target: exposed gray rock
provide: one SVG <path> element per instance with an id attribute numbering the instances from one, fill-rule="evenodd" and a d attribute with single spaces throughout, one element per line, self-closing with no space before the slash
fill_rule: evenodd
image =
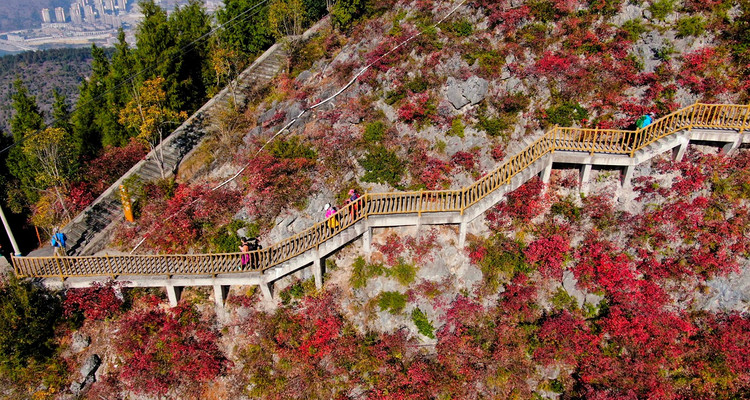
<path id="1" fill-rule="evenodd" d="M 463 83 L 462 87 L 462 91 L 463 95 L 472 105 L 476 105 L 484 99 L 487 93 L 488 89 L 488 81 L 482 78 L 475 76 L 471 76 L 467 81 Z"/>
<path id="2" fill-rule="evenodd" d="M 462 88 L 460 83 L 453 77 L 449 77 L 447 81 L 445 91 L 445 95 L 448 101 L 452 104 L 455 109 L 460 109 L 469 104 L 471 102 L 465 97 L 464 97 Z"/>
<path id="3" fill-rule="evenodd" d="M 634 4 L 628 4 L 622 8 L 620 12 L 612 18 L 612 24 L 616 26 L 621 26 L 627 21 L 643 17 L 643 9 L 641 6 Z"/>
<path id="4" fill-rule="evenodd" d="M 72 394 L 76 397 L 80 395 L 84 385 L 84 383 L 72 382 L 69 388 L 69 389 Z"/>
<path id="5" fill-rule="evenodd" d="M 461 265 L 458 269 L 456 275 L 458 275 L 464 283 L 466 289 L 470 289 L 478 283 L 482 281 L 483 277 L 481 270 L 467 262 Z"/>
<path id="6" fill-rule="evenodd" d="M 448 77 L 444 91 L 446 99 L 452 104 L 455 109 L 460 109 L 469 104 L 475 105 L 482 101 L 487 94 L 489 83 L 484 79 L 476 76 L 472 76 L 465 81 L 461 82 L 452 77 Z"/>
<path id="7" fill-rule="evenodd" d="M 72 352 L 77 353 L 81 352 L 84 349 L 90 345 L 91 339 L 89 335 L 85 335 L 78 331 L 73 333 L 71 346 L 70 348 Z"/>
<path id="8" fill-rule="evenodd" d="M 87 377 L 91 375 L 94 375 L 101 363 L 101 358 L 96 354 L 92 354 L 82 365 L 80 370 L 82 377 Z"/>
<path id="9" fill-rule="evenodd" d="M 286 113 L 285 124 L 287 123 L 293 119 L 298 117 L 300 113 L 304 110 L 304 108 L 301 103 L 297 102 L 296 102 L 289 106 Z"/>
<path id="10" fill-rule="evenodd" d="M 257 121 L 259 125 L 260 125 L 269 120 L 272 119 L 278 110 L 276 106 L 273 106 L 259 116 Z"/>
<path id="11" fill-rule="evenodd" d="M 302 71 L 295 79 L 296 81 L 300 83 L 304 83 L 311 78 L 313 74 L 308 70 L 304 70 L 306 71 Z"/>
<path id="12" fill-rule="evenodd" d="M 80 372 L 83 379 L 79 382 L 74 382 L 70 385 L 69 389 L 72 394 L 77 397 L 82 393 L 84 389 L 88 387 L 96 381 L 95 376 L 96 371 L 101 363 L 101 358 L 96 354 L 92 354 L 83 364 L 81 367 Z"/>
<path id="13" fill-rule="evenodd" d="M 450 275 L 450 269 L 446 262 L 445 258 L 439 257 L 434 257 L 433 261 L 418 269 L 416 275 L 416 281 L 423 280 L 439 281 L 446 277 Z"/>

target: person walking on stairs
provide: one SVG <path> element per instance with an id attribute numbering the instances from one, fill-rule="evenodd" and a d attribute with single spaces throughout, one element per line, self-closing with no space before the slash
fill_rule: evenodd
<path id="1" fill-rule="evenodd" d="M 67 245 L 66 241 L 67 239 L 66 235 L 57 228 L 55 228 L 51 241 L 51 244 L 53 248 L 53 256 L 67 256 Z"/>

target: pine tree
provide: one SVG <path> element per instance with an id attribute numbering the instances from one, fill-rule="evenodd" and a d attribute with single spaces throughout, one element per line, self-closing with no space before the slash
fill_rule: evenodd
<path id="1" fill-rule="evenodd" d="M 119 116 L 120 112 L 131 98 L 137 90 L 138 77 L 135 70 L 136 61 L 133 50 L 129 46 L 125 39 L 125 34 L 121 27 L 118 33 L 118 42 L 115 46 L 115 51 L 111 60 L 109 73 L 105 79 L 107 91 L 106 100 L 109 111 L 112 115 Z M 102 131 L 102 142 L 103 146 L 123 146 L 127 143 L 129 138 L 136 134 L 130 132 L 119 122 L 111 125 L 108 130 Z"/>
<path id="2" fill-rule="evenodd" d="M 177 83 L 176 101 L 172 105 L 175 110 L 197 110 L 205 101 L 208 87 L 212 84 L 213 76 L 209 61 L 209 44 L 205 37 L 211 30 L 210 19 L 201 2 L 194 0 L 190 0 L 189 4 L 179 8 L 169 16 L 169 25 L 175 40 L 175 47 L 181 51 L 174 60 Z"/>
<path id="3" fill-rule="evenodd" d="M 217 21 L 224 27 L 220 32 L 221 43 L 229 50 L 233 50 L 246 57 L 256 56 L 273 44 L 274 40 L 268 24 L 268 5 L 264 4 L 262 0 L 225 0 L 225 7 L 216 11 Z"/>
<path id="4" fill-rule="evenodd" d="M 13 198 L 12 203 L 21 204 L 19 203 L 32 204 L 39 198 L 38 188 L 36 188 L 34 178 L 35 160 L 27 158 L 21 147 L 24 141 L 39 133 L 44 127 L 43 116 L 37 105 L 35 96 L 30 96 L 26 87 L 20 79 L 14 82 L 16 93 L 12 95 L 15 114 L 10 122 L 15 146 L 11 148 L 7 161 L 9 171 L 19 182 L 26 201 Z M 19 212 L 20 210 L 14 207 L 14 211 Z"/>

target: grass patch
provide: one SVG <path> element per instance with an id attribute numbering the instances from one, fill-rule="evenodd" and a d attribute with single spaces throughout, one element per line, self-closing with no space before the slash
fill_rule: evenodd
<path id="1" fill-rule="evenodd" d="M 436 338 L 435 337 L 434 332 L 434 328 L 427 317 L 421 309 L 416 308 L 412 311 L 411 316 L 412 320 L 420 333 L 432 339 Z"/>
<path id="2" fill-rule="evenodd" d="M 359 256 L 354 261 L 352 274 L 349 281 L 353 288 L 358 289 L 364 288 L 367 284 L 368 280 L 373 277 L 382 275 L 385 270 L 382 264 L 368 264 L 363 257 Z"/>
<path id="3" fill-rule="evenodd" d="M 405 307 L 407 296 L 399 292 L 391 291 L 387 291 L 381 293 L 378 298 L 378 305 L 381 311 L 387 311 L 392 314 L 396 315 L 401 313 Z"/>
<path id="4" fill-rule="evenodd" d="M 399 259 L 399 262 L 388 270 L 388 276 L 393 278 L 397 281 L 404 286 L 408 286 L 409 284 L 413 282 L 416 276 L 416 268 L 414 265 L 407 263 L 402 259 Z"/>

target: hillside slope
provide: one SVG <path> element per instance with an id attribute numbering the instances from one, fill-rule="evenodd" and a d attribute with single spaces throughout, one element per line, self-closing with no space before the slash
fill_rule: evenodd
<path id="1" fill-rule="evenodd" d="M 593 170 L 588 195 L 580 192 L 578 169 L 555 170 L 547 187 L 535 178 L 512 193 L 474 225 L 465 248 L 458 248 L 456 227 L 376 229 L 371 253 L 353 243 L 326 261 L 325 286 L 317 290 L 307 269 L 274 283 L 275 300 L 263 299 L 252 287 L 231 287 L 225 309 L 215 309 L 208 289 L 185 289 L 179 307 L 167 309 L 162 291 L 105 286 L 67 291 L 63 305 L 69 323 L 55 336 L 60 349 L 47 387 L 29 383 L 38 396 L 120 398 L 139 396 L 269 399 L 467 399 L 500 398 L 544 399 L 737 398 L 750 392 L 749 305 L 750 150 L 743 148 L 728 156 L 699 143 L 678 163 L 665 154 L 634 169 L 633 187 L 620 187 L 619 170 Z M 649 111 L 660 115 L 695 101 L 741 102 L 748 98 L 742 48 L 739 37 L 750 10 L 728 1 L 580 1 L 576 0 L 490 1 L 463 2 L 442 24 L 432 26 L 460 3 L 380 2 L 346 32 L 330 26 L 307 43 L 291 43 L 289 71 L 257 91 L 245 109 L 228 108 L 209 117 L 214 131 L 181 167 L 176 180 L 143 184 L 136 221 L 119 226 L 114 244 L 127 251 L 151 231 L 140 250 L 156 252 L 236 251 L 240 236 L 259 236 L 265 246 L 322 220 L 324 203 L 342 204 L 350 191 L 457 188 L 477 178 L 552 125 L 625 128 Z M 366 65 L 372 66 L 330 102 L 307 109 L 337 93 Z M 236 174 L 222 189 L 211 190 Z"/>

